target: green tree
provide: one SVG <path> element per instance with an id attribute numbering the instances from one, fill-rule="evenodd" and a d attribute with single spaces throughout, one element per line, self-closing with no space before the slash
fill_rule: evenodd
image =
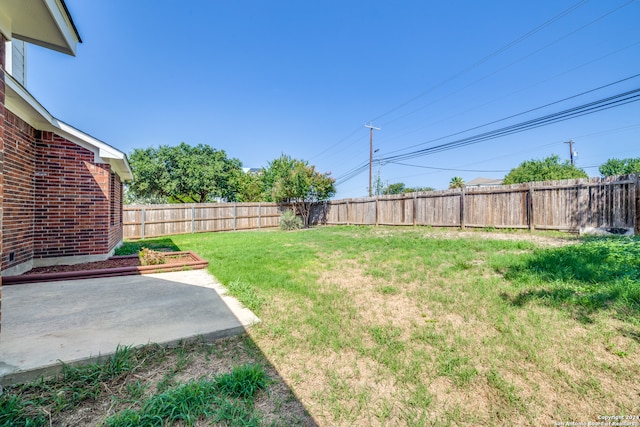
<path id="1" fill-rule="evenodd" d="M 464 181 L 461 177 L 455 176 L 450 181 L 449 185 L 449 189 L 462 188 L 465 186 L 465 182 Z"/>
<path id="2" fill-rule="evenodd" d="M 264 186 L 262 175 L 262 171 L 258 172 L 245 172 L 241 170 L 234 176 L 234 185 L 236 189 L 236 201 L 241 202 L 256 202 L 265 201 Z"/>
<path id="3" fill-rule="evenodd" d="M 384 186 L 381 178 L 380 171 L 379 169 L 378 172 L 373 184 L 373 189 L 374 189 L 373 193 L 375 196 L 379 196 L 384 194 Z"/>
<path id="4" fill-rule="evenodd" d="M 383 194 L 386 195 L 402 194 L 403 193 L 405 188 L 405 184 L 400 182 L 401 183 L 396 183 L 390 184 L 383 189 Z"/>
<path id="5" fill-rule="evenodd" d="M 578 178 L 587 178 L 588 176 L 585 171 L 572 165 L 567 161 L 561 162 L 559 156 L 553 155 L 541 160 L 531 160 L 525 161 L 508 173 L 503 180 L 503 185 L 511 184 L 540 181 L 560 180 Z"/>
<path id="6" fill-rule="evenodd" d="M 422 192 L 436 191 L 435 190 L 435 188 L 427 186 L 425 187 L 408 187 L 403 189 L 403 193 Z"/>
<path id="7" fill-rule="evenodd" d="M 123 204 L 128 205 L 136 205 L 159 204 L 165 204 L 169 203 L 169 198 L 162 196 L 139 197 L 134 194 L 129 185 L 131 184 L 125 183 L 123 187 Z"/>
<path id="8" fill-rule="evenodd" d="M 640 158 L 632 158 L 620 159 L 613 158 L 609 159 L 599 167 L 599 172 L 604 176 L 622 175 L 633 174 L 640 174 Z"/>
<path id="9" fill-rule="evenodd" d="M 309 165 L 306 161 L 295 159 L 283 154 L 280 158 L 274 160 L 264 169 L 263 180 L 266 191 L 267 200 L 279 203 L 290 203 L 296 213 L 302 217 L 304 226 L 308 226 L 311 209 L 314 203 L 328 199 L 335 194 L 335 180 L 330 177 L 330 173 L 321 173 L 316 171 L 314 166 Z"/>
<path id="10" fill-rule="evenodd" d="M 240 170 L 241 162 L 234 158 L 228 158 L 223 150 L 217 150 L 207 145 L 198 145 L 193 147 L 183 142 L 177 146 L 168 146 L 164 145 L 157 148 L 135 149 L 131 154 L 129 158 L 134 177 L 129 187 L 133 197 L 141 199 L 156 198 L 165 198 L 174 203 L 197 203 L 210 202 L 218 198 L 236 201 L 237 191 L 234 179 Z"/>

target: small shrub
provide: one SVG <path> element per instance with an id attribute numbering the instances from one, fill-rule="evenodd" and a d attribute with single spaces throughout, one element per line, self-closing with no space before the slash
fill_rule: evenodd
<path id="1" fill-rule="evenodd" d="M 164 253 L 152 250 L 148 248 L 143 248 L 139 253 L 140 264 L 143 266 L 154 265 L 160 265 L 166 263 L 166 257 Z"/>
<path id="2" fill-rule="evenodd" d="M 280 228 L 287 231 L 299 229 L 303 226 L 301 218 L 295 215 L 295 213 L 291 210 L 287 210 L 280 216 Z"/>

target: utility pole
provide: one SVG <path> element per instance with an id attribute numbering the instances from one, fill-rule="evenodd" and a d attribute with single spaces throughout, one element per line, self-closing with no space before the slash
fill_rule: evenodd
<path id="1" fill-rule="evenodd" d="M 574 165 L 574 156 L 573 145 L 574 141 L 571 139 L 570 141 L 564 142 L 568 144 L 569 144 L 570 152 L 570 162 L 573 167 Z"/>
<path id="2" fill-rule="evenodd" d="M 373 196 L 372 195 L 372 173 L 373 151 L 373 131 L 376 130 L 380 130 L 381 128 L 373 126 L 372 122 L 369 122 L 369 124 L 365 124 L 365 128 L 366 127 L 370 129 L 370 147 L 369 170 L 369 197 Z"/>

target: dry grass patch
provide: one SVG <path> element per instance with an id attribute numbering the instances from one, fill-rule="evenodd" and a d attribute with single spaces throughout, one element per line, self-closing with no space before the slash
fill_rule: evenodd
<path id="1" fill-rule="evenodd" d="M 638 292 L 640 253 L 635 241 L 583 241 L 570 236 L 521 232 L 458 231 L 415 228 L 332 227 L 288 233 L 240 233 L 173 237 L 180 249 L 192 249 L 210 261 L 212 272 L 240 299 L 254 308 L 263 322 L 250 330 L 248 340 L 232 341 L 205 356 L 195 351 L 168 355 L 165 362 L 131 380 L 145 382 L 144 394 L 173 386 L 209 371 L 221 371 L 248 361 L 258 361 L 278 382 L 270 386 L 270 395 L 259 394 L 254 405 L 265 425 L 387 426 L 464 425 L 551 425 L 558 422 L 596 422 L 601 415 L 640 415 L 640 332 Z M 112 400 L 102 398 L 79 414 L 109 411 Z M 128 380 L 104 385 L 107 389 L 134 387 Z"/>
<path id="2" fill-rule="evenodd" d="M 15 396 L 26 402 L 24 418 L 4 419 L 9 414 L 0 412 L 0 425 L 15 426 L 38 426 L 42 425 L 69 426 L 140 425 L 141 420 L 112 424 L 116 418 L 130 411 L 142 411 L 146 403 L 163 394 L 168 399 L 180 399 L 173 396 L 184 386 L 197 382 L 208 383 L 241 367 L 255 366 L 264 371 L 268 380 L 267 390 L 261 390 L 250 400 L 225 398 L 219 404 L 229 406 L 223 410 L 232 417 L 218 425 L 240 425 L 309 426 L 316 425 L 274 367 L 269 364 L 261 353 L 247 337 L 236 337 L 221 340 L 208 344 L 198 342 L 182 344 L 174 348 L 164 348 L 152 345 L 139 349 L 126 349 L 126 361 L 131 361 L 122 371 L 98 383 L 95 392 L 82 398 L 77 396 L 93 388 L 91 378 L 95 376 L 95 370 L 82 370 L 72 374 L 76 379 L 70 383 L 69 376 L 38 382 L 25 386 L 9 387 L 2 396 L 3 402 L 2 409 L 7 411 L 6 399 Z M 196 416 L 189 421 L 154 421 L 153 425 L 181 425 L 205 426 L 213 425 L 210 417 Z M 201 397 L 185 395 L 183 402 L 184 408 Z M 222 392 L 216 392 L 217 397 L 223 398 Z M 185 409 L 176 407 L 177 413 Z M 66 404 L 61 399 L 67 395 Z M 143 425 L 151 425 L 147 419 Z M 71 402 L 72 394 L 77 401 Z M 236 415 L 230 415 L 234 410 Z"/>
<path id="3" fill-rule="evenodd" d="M 260 313 L 265 322 L 251 334 L 285 378 L 292 378 L 291 386 L 320 425 L 519 425 L 550 424 L 561 421 L 597 421 L 599 415 L 637 412 L 639 397 L 636 328 L 623 322 L 631 332 L 619 333 L 623 326 L 604 312 L 595 316 L 593 324 L 578 323 L 569 312 L 539 305 L 513 306 L 502 295 L 515 289 L 489 262 L 491 257 L 530 254 L 534 247 L 513 246 L 485 246 L 483 233 L 469 233 L 470 239 L 457 233 L 436 233 L 440 242 L 435 253 L 428 250 L 430 236 L 405 230 L 375 229 L 369 250 L 362 253 L 362 234 L 352 251 L 343 244 L 337 251 L 318 245 L 317 259 L 323 260 L 308 267 L 315 280 L 307 284 L 314 290 L 301 311 L 283 308 L 297 306 L 300 300 L 278 293 L 277 310 Z M 272 321 L 295 336 L 294 351 L 288 351 L 287 340 L 267 335 Z M 416 234 L 423 241 L 411 251 L 397 241 L 406 236 L 415 240 Z M 576 242 L 567 238 L 554 246 L 552 237 L 542 244 L 553 247 Z M 445 235 L 456 234 L 453 245 Z"/>

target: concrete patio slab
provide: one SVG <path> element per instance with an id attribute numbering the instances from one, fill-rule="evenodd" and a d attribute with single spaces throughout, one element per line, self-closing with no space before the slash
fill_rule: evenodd
<path id="1" fill-rule="evenodd" d="M 61 369 L 60 361 L 69 364 L 86 363 L 114 353 L 118 345 L 137 346 L 152 343 L 171 345 L 183 340 L 202 338 L 210 340 L 242 333 L 246 328 L 260 321 L 257 317 L 233 298 L 225 294 L 226 290 L 205 270 L 193 270 L 149 275 L 127 276 L 3 286 L 2 325 L 0 336 L 0 385 L 30 381 L 42 375 L 52 375 Z"/>

